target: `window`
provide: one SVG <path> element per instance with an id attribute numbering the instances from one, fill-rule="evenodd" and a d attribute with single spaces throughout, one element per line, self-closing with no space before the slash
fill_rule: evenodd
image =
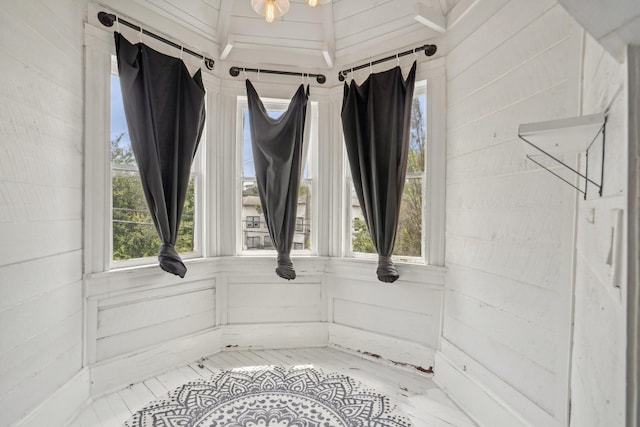
<path id="1" fill-rule="evenodd" d="M 246 227 L 249 228 L 260 228 L 260 216 L 247 216 L 246 219 Z"/>
<path id="2" fill-rule="evenodd" d="M 264 242 L 264 246 L 256 245 L 250 246 L 245 243 L 240 251 L 274 250 L 262 212 L 255 175 L 247 102 L 246 97 L 238 97 L 237 112 L 238 127 L 237 132 L 239 167 L 241 187 L 239 191 L 241 203 L 240 212 L 240 241 L 247 242 L 249 236 L 261 237 Z M 317 136 L 317 128 L 318 106 L 316 102 L 310 102 L 311 114 L 311 122 L 305 125 L 311 127 L 310 136 L 308 143 L 309 147 L 305 149 L 307 156 L 304 160 L 304 167 L 299 190 L 293 250 L 312 252 L 313 247 L 312 236 L 312 220 L 314 209 L 313 183 L 314 179 L 315 143 Z M 270 117 L 277 118 L 281 116 L 288 107 L 288 101 L 274 99 L 262 100 Z"/>
<path id="3" fill-rule="evenodd" d="M 261 239 L 259 236 L 248 236 L 246 239 L 246 247 L 249 249 L 259 248 Z"/>
<path id="4" fill-rule="evenodd" d="M 144 258 L 157 256 L 160 243 L 146 203 L 136 162 L 132 150 L 128 133 L 115 57 L 112 61 L 111 90 L 110 156 L 111 172 L 111 260 L 116 266 L 124 261 L 133 261 L 126 264 L 141 264 L 149 261 Z M 197 250 L 196 245 L 196 209 L 197 203 L 196 190 L 199 165 L 199 157 L 194 161 L 176 245 L 176 249 L 179 253 L 193 256 Z"/>
<path id="5" fill-rule="evenodd" d="M 406 178 L 401 205 L 395 244 L 393 254 L 395 259 L 418 262 L 424 259 L 423 249 L 423 190 L 425 183 L 425 166 L 427 147 L 426 98 L 426 81 L 416 83 L 414 93 L 413 106 L 411 116 L 411 130 Z M 349 175 L 347 179 L 350 192 L 348 207 L 351 220 L 351 224 L 349 236 L 351 255 L 365 256 L 376 253 L 373 243 L 367 228 L 360 204 Z M 348 159 L 345 169 L 349 174 Z"/>

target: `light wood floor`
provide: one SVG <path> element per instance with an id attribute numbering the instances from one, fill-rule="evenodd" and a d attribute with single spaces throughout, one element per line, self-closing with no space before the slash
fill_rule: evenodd
<path id="1" fill-rule="evenodd" d="M 416 427 L 452 427 L 475 427 L 474 423 L 454 405 L 427 375 L 411 372 L 332 348 L 314 348 L 310 349 L 245 351 L 227 351 L 213 355 L 183 367 L 157 376 L 141 383 L 134 384 L 119 391 L 94 400 L 68 427 L 119 427 L 134 413 L 152 401 L 166 397 L 168 392 L 187 382 L 203 378 L 207 380 L 222 370 L 251 366 L 268 365 L 277 365 L 288 366 L 306 364 L 311 364 L 327 372 L 338 372 L 349 376 L 386 395 L 408 415 Z"/>

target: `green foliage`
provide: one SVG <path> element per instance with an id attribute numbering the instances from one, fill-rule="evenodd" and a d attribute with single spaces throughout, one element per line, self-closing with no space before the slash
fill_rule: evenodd
<path id="1" fill-rule="evenodd" d="M 357 218 L 353 218 L 353 223 L 352 246 L 354 252 L 367 253 L 376 253 L 376 250 L 366 224 L 364 220 Z"/>
<path id="2" fill-rule="evenodd" d="M 122 142 L 123 133 L 111 141 L 112 183 L 112 194 L 113 256 L 113 260 L 124 260 L 157 255 L 160 245 L 159 239 L 146 203 L 138 171 L 131 168 L 136 166 L 134 157 L 130 147 Z M 188 252 L 193 250 L 193 241 L 195 198 L 193 178 L 188 187 L 182 219 L 176 243 L 176 251 L 181 252 Z"/>
<path id="3" fill-rule="evenodd" d="M 414 98 L 411 119 L 411 131 L 407 164 L 407 178 L 405 182 L 393 255 L 420 257 L 422 252 L 422 179 L 418 177 L 412 177 L 411 174 L 420 174 L 424 171 L 426 142 L 424 111 L 420 102 L 419 98 Z"/>
<path id="4" fill-rule="evenodd" d="M 418 178 L 407 179 L 404 190 L 401 206 L 395 244 L 393 254 L 401 256 L 410 256 L 417 257 L 421 256 L 422 238 L 422 180 Z"/>

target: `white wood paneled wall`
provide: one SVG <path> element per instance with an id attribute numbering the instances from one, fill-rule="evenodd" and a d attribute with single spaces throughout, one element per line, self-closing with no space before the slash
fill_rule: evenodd
<path id="1" fill-rule="evenodd" d="M 517 134 L 518 124 L 577 115 L 581 30 L 568 14 L 553 1 L 492 0 L 482 5 L 490 16 L 467 38 L 451 36 L 452 45 L 447 60 L 447 165 L 446 264 L 449 270 L 446 279 L 443 331 L 440 353 L 436 357 L 436 378 L 481 425 L 500 426 L 532 425 L 561 426 L 567 423 L 574 208 L 576 196 L 570 187 L 526 161 Z"/>
<path id="2" fill-rule="evenodd" d="M 375 277 L 375 263 L 329 259 L 321 257 L 299 258 L 294 261 L 298 275 L 295 281 L 288 282 L 275 277 L 273 257 L 250 258 L 230 257 L 215 259 L 188 261 L 189 275 L 183 280 L 167 275 L 154 266 L 87 276 L 87 358 L 92 380 L 91 393 L 96 396 L 135 380 L 142 380 L 165 370 L 224 349 L 252 349 L 318 347 L 331 344 L 357 351 L 376 354 L 385 359 L 426 369 L 432 367 L 440 330 L 444 268 L 400 265 L 401 280 L 392 285 L 380 284 Z M 251 262 L 251 271 L 247 271 L 247 262 Z"/>
<path id="3" fill-rule="evenodd" d="M 327 300 L 329 328 L 329 343 L 359 351 L 373 353 L 387 360 L 408 364 L 425 369 L 432 368 L 441 325 L 442 305 L 442 295 L 444 284 L 444 268 L 407 265 L 399 265 L 400 279 L 393 284 L 384 284 L 378 281 L 375 274 L 376 263 L 353 260 L 332 259 L 327 266 Z"/>
<path id="4" fill-rule="evenodd" d="M 0 426 L 10 425 L 22 418 L 80 371 L 82 358 L 82 224 L 83 34 L 82 23 L 86 14 L 86 1 L 66 0 L 51 2 L 37 0 L 25 2 L 0 2 L 0 36 L 2 47 L 0 98 L 0 222 L 0 339 Z M 53 418 L 49 421 L 54 425 L 64 421 Z"/>
<path id="5" fill-rule="evenodd" d="M 571 387 L 572 393 L 571 426 L 589 427 L 604 426 L 623 426 L 625 421 L 626 355 L 622 349 L 626 348 L 626 297 L 627 293 L 626 266 L 626 243 L 622 243 L 622 251 L 617 268 L 618 281 L 614 282 L 613 267 L 606 264 L 613 243 L 620 238 L 625 241 L 628 234 L 625 229 L 617 230 L 618 238 L 613 242 L 614 210 L 620 208 L 623 212 L 622 226 L 626 222 L 627 168 L 627 119 L 628 111 L 626 62 L 619 63 L 591 37 L 586 36 L 583 72 L 583 114 L 590 114 L 608 111 L 603 197 L 598 197 L 596 192 L 585 201 L 580 201 L 577 223 L 577 253 L 575 299 L 575 321 Z"/>

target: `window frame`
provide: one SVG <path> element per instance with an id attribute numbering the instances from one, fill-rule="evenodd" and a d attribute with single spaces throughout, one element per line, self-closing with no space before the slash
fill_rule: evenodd
<path id="1" fill-rule="evenodd" d="M 192 163 L 190 178 L 194 180 L 194 211 L 193 250 L 186 252 L 179 252 L 180 257 L 184 260 L 201 258 L 203 254 L 203 192 L 204 183 L 203 158 L 203 153 L 207 136 L 207 122 L 205 124 L 198 149 Z M 152 264 L 157 263 L 157 255 L 152 256 L 132 258 L 124 260 L 116 260 L 113 256 L 113 189 L 114 167 L 113 163 L 109 161 L 110 165 L 111 178 L 109 181 L 107 191 L 110 197 L 109 209 L 110 223 L 108 241 L 109 239 L 109 269 L 119 269 Z M 114 54 L 111 58 L 111 76 L 117 75 L 117 61 Z M 111 122 L 111 102 L 109 102 L 109 127 Z M 138 171 L 137 163 L 135 167 L 130 166 L 125 169 Z M 109 89 L 111 94 L 111 85 L 109 82 Z M 205 96 L 205 111 L 206 109 L 206 94 Z"/>
<path id="2" fill-rule="evenodd" d="M 111 78 L 114 65 L 115 47 L 113 41 L 113 33 L 90 25 L 85 25 L 85 44 L 86 48 L 85 63 L 85 129 L 84 156 L 85 160 L 84 189 L 84 255 L 83 268 L 85 273 L 100 273 L 130 268 L 157 265 L 157 257 L 153 256 L 124 260 L 113 260 L 112 209 L 112 172 L 110 142 L 111 114 Z M 210 124 L 207 120 L 196 156 L 193 163 L 191 176 L 194 180 L 194 251 L 180 254 L 184 260 L 206 257 L 207 253 L 207 244 L 204 218 L 209 198 L 207 194 L 209 185 L 204 178 L 208 175 L 206 162 L 208 141 L 212 136 Z M 217 92 L 218 80 L 208 73 L 203 73 L 203 81 L 206 91 L 205 100 L 208 120 L 212 96 Z M 145 43 L 149 44 L 156 49 L 175 56 L 175 52 L 169 47 L 145 39 Z M 185 61 L 192 72 L 199 67 L 199 63 Z M 130 38 L 132 34 L 124 34 Z"/>
<path id="3" fill-rule="evenodd" d="M 444 247 L 445 229 L 445 208 L 446 116 L 446 96 L 445 91 L 446 83 L 445 62 L 439 58 L 422 64 L 418 64 L 414 96 L 424 90 L 425 95 L 426 145 L 424 170 L 422 174 L 422 226 L 421 257 L 393 256 L 394 262 L 424 265 L 443 266 L 445 257 Z M 343 138 L 342 143 L 343 168 L 342 201 L 342 216 L 344 220 L 342 231 L 342 256 L 346 258 L 369 260 L 376 260 L 378 255 L 352 251 L 352 216 L 351 197 L 352 185 L 348 160 Z"/>
<path id="4" fill-rule="evenodd" d="M 255 181 L 255 177 L 245 177 L 243 160 L 244 136 L 244 115 L 248 108 L 248 101 L 246 95 L 237 95 L 236 100 L 236 130 L 235 135 L 236 151 L 236 187 L 235 196 L 237 209 L 236 218 L 236 243 L 235 256 L 272 256 L 278 253 L 271 243 L 271 249 L 265 249 L 265 244 L 261 250 L 249 250 L 244 248 L 245 244 L 243 236 L 242 219 L 243 201 L 242 190 L 245 182 Z M 307 182 L 311 189 L 311 225 L 310 233 L 311 243 L 309 249 L 292 249 L 291 256 L 316 256 L 318 245 L 317 240 L 318 216 L 318 178 L 316 174 L 318 162 L 318 138 L 319 102 L 309 99 L 308 107 L 310 111 L 308 117 L 310 122 L 305 124 L 310 127 L 306 163 L 308 178 L 301 177 L 300 184 Z M 263 97 L 261 100 L 266 110 L 286 111 L 289 105 L 290 99 Z M 267 231 L 266 222 L 263 228 Z"/>

